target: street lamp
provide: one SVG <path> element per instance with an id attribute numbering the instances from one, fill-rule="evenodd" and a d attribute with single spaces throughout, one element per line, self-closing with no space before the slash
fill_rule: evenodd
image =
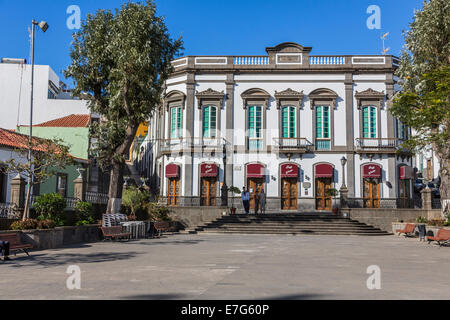
<path id="1" fill-rule="evenodd" d="M 346 187 L 345 176 L 345 166 L 347 162 L 347 160 L 344 155 L 340 160 L 342 165 L 343 171 L 343 178 L 342 187 Z"/>
<path id="2" fill-rule="evenodd" d="M 347 160 L 344 155 L 341 159 L 342 168 L 343 180 L 342 185 L 340 189 L 340 200 L 341 208 L 346 209 L 348 208 L 348 188 L 346 187 L 345 176 L 345 166 L 347 162 Z M 346 214 L 347 213 L 344 213 L 344 217 Z"/>
<path id="3" fill-rule="evenodd" d="M 31 63 L 31 88 L 30 111 L 30 116 L 29 139 L 29 146 L 28 155 L 29 165 L 30 171 L 32 164 L 32 136 L 33 114 L 33 97 L 34 75 L 34 50 L 35 28 L 36 25 L 45 33 L 49 27 L 48 23 L 44 21 L 38 22 L 33 19 L 32 22 L 32 29 L 31 38 L 32 36 L 31 47 L 32 54 Z M 27 201 L 28 205 L 26 214 L 28 218 L 29 216 L 30 209 L 29 200 L 30 194 L 27 192 Z M 31 188 L 33 180 L 33 175 L 29 175 L 28 180 L 29 188 Z"/>
<path id="4" fill-rule="evenodd" d="M 226 181 L 226 173 L 227 161 L 227 157 L 226 142 L 224 142 L 223 147 L 222 153 L 223 157 L 223 163 L 224 167 L 223 174 L 223 184 L 221 190 L 221 200 L 223 208 L 228 206 L 228 189 Z"/>

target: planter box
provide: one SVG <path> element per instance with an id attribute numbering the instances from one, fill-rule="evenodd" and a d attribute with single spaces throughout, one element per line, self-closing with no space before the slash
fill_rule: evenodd
<path id="1" fill-rule="evenodd" d="M 8 233 L 19 233 L 21 237 L 22 242 L 32 244 L 34 249 L 54 249 L 69 245 L 81 243 L 101 241 L 101 234 L 99 229 L 99 225 L 89 225 L 87 226 L 61 227 L 57 227 L 53 229 L 41 230 L 6 231 Z"/>

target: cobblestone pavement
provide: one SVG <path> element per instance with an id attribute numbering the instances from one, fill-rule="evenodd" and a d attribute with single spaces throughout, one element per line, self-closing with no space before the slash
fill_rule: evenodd
<path id="1" fill-rule="evenodd" d="M 164 238 L 118 243 L 104 242 L 70 247 L 62 249 L 31 252 L 31 259 L 20 253 L 9 262 L 0 262 L 1 273 L 0 282 L 2 299 L 450 299 L 450 247 L 441 248 L 411 239 L 399 238 L 395 236 L 377 237 L 337 236 L 276 236 L 254 235 L 177 235 Z M 81 273 L 81 290 L 70 290 L 66 288 L 67 268 L 72 265 L 80 266 Z M 381 290 L 368 290 L 367 285 L 367 268 L 373 264 L 381 268 Z"/>

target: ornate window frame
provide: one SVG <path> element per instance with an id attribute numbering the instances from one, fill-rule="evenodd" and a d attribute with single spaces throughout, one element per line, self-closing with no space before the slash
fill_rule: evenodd
<path id="1" fill-rule="evenodd" d="M 267 149 L 266 140 L 267 116 L 267 109 L 269 106 L 271 96 L 268 92 L 262 89 L 258 88 L 253 88 L 245 91 L 240 95 L 243 100 L 243 108 L 245 111 L 245 132 L 246 136 L 245 143 L 245 150 L 249 151 L 249 130 L 248 126 L 249 114 L 248 107 L 249 105 L 262 106 L 262 137 L 263 135 L 262 144 L 262 149 L 256 151 L 259 152 L 263 151 Z"/>
<path id="2" fill-rule="evenodd" d="M 289 88 L 285 90 L 280 92 L 275 91 L 275 96 L 277 108 L 279 111 L 279 137 L 282 138 L 282 107 L 292 106 L 296 107 L 296 138 L 300 138 L 300 111 L 302 108 L 303 103 L 304 95 L 303 91 L 299 92 Z"/>
<path id="3" fill-rule="evenodd" d="M 195 96 L 197 100 L 197 106 L 199 110 L 199 119 L 201 124 L 200 133 L 200 137 L 203 142 L 203 117 L 204 107 L 211 106 L 216 106 L 216 139 L 219 139 L 221 136 L 221 111 L 223 108 L 223 104 L 225 97 L 224 91 L 220 92 L 209 88 L 206 90 L 201 92 L 197 92 Z"/>
<path id="4" fill-rule="evenodd" d="M 361 92 L 356 91 L 355 96 L 357 103 L 357 108 L 359 111 L 359 132 L 360 138 L 363 138 L 363 108 L 371 106 L 377 108 L 377 137 L 378 139 L 382 137 L 381 126 L 381 110 L 386 94 L 383 92 L 379 92 L 370 88 L 366 90 Z"/>
<path id="5" fill-rule="evenodd" d="M 181 136 L 183 136 L 183 132 L 184 124 L 183 126 L 184 118 L 184 112 L 186 104 L 186 95 L 182 92 L 177 90 L 173 90 L 166 94 L 163 101 L 163 109 L 166 117 L 167 115 L 167 129 L 166 134 L 168 140 L 172 139 L 171 134 L 171 108 L 176 107 L 181 107 Z"/>

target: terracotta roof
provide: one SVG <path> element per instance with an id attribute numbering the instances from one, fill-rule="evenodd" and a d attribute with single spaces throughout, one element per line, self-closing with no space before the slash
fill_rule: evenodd
<path id="1" fill-rule="evenodd" d="M 34 127 L 83 127 L 88 127 L 91 119 L 90 115 L 84 114 L 73 114 L 68 116 L 48 121 L 40 124 L 34 125 Z"/>
<path id="2" fill-rule="evenodd" d="M 0 146 L 4 146 L 14 148 L 27 149 L 28 147 L 29 136 L 15 132 L 11 130 L 0 128 Z M 33 137 L 33 143 L 36 147 L 32 148 L 36 151 L 48 151 L 43 147 L 38 144 L 43 140 L 38 138 Z"/>

